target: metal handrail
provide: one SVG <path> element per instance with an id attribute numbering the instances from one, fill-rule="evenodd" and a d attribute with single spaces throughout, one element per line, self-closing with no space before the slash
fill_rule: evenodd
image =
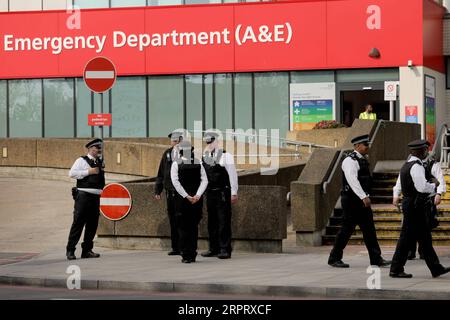
<path id="1" fill-rule="evenodd" d="M 445 123 L 440 126 L 438 136 L 437 134 L 436 139 L 431 152 L 430 155 L 430 157 L 432 157 L 436 154 L 436 150 L 439 140 L 439 144 L 441 144 L 442 136 L 444 132 L 443 133 L 444 127 L 447 133 L 448 129 L 448 125 Z M 441 155 L 442 153 L 442 145 L 440 146 L 441 150 Z"/>
<path id="2" fill-rule="evenodd" d="M 309 142 L 293 140 L 291 140 L 284 138 L 278 138 L 278 142 L 279 141 L 283 143 L 279 143 L 280 147 L 288 145 L 295 145 L 296 147 L 296 151 L 298 151 L 298 147 L 305 146 L 309 147 L 309 153 L 313 152 L 312 151 L 312 148 L 334 148 L 334 147 L 323 145 L 321 145 Z M 252 134 L 245 134 L 233 132 L 226 132 L 225 136 L 226 135 L 229 134 L 234 137 L 241 136 L 246 137 L 257 138 L 264 138 L 268 142 L 275 139 L 271 137 L 262 135 Z M 191 131 L 195 133 L 197 132 L 204 133 L 209 131 L 203 130 L 193 130 Z"/>
<path id="3" fill-rule="evenodd" d="M 327 180 L 323 184 L 323 193 L 326 194 L 327 188 L 327 187 L 331 182 L 332 178 L 333 178 L 339 164 L 344 154 L 349 151 L 348 149 L 346 150 L 341 150 L 330 174 Z"/>
<path id="4" fill-rule="evenodd" d="M 326 194 L 327 188 L 333 178 L 339 164 L 344 154 L 349 151 L 349 149 L 341 150 L 337 159 L 333 166 L 333 168 L 327 180 L 323 184 L 322 189 L 323 187 L 323 193 Z M 373 134 L 369 143 L 370 144 L 372 144 L 379 130 L 384 123 L 388 121 L 384 120 L 378 120 L 377 126 Z"/>

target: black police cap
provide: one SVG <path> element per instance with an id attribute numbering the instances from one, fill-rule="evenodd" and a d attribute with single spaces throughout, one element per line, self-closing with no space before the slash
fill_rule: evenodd
<path id="1" fill-rule="evenodd" d="M 210 144 L 210 143 L 214 142 L 219 135 L 218 133 L 214 132 L 206 132 L 204 136 L 204 142 L 205 140 L 206 144 Z"/>
<path id="2" fill-rule="evenodd" d="M 420 140 L 415 140 L 408 143 L 408 146 L 410 150 L 415 150 L 424 148 L 428 148 L 430 145 L 430 144 L 427 140 L 423 139 L 418 139 Z"/>
<path id="3" fill-rule="evenodd" d="M 362 143 L 369 143 L 369 136 L 370 135 L 367 134 L 363 135 L 356 137 L 351 140 L 351 143 L 354 145 Z"/>
<path id="4" fill-rule="evenodd" d="M 98 146 L 103 144 L 103 140 L 98 138 L 96 139 L 95 139 L 86 144 L 85 147 L 88 148 L 95 146 Z"/>
<path id="5" fill-rule="evenodd" d="M 168 138 L 169 138 L 174 141 L 178 141 L 180 137 L 184 136 L 183 135 L 183 132 L 178 131 L 174 131 L 169 134 L 168 133 Z"/>

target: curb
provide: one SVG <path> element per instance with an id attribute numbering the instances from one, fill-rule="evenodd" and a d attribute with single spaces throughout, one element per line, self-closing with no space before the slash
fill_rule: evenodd
<path id="1" fill-rule="evenodd" d="M 345 298 L 362 299 L 381 299 L 396 300 L 400 299 L 441 300 L 450 300 L 450 292 L 434 291 L 419 291 L 387 289 L 374 289 L 319 287 L 291 286 L 238 285 L 240 284 L 207 284 L 185 283 L 161 282 L 135 282 L 100 280 L 81 280 L 81 289 L 106 290 L 147 291 L 173 293 L 201 293 L 255 295 L 266 296 L 301 297 Z M 10 276 L 0 276 L 0 284 L 18 286 L 30 286 L 60 288 L 67 288 L 66 279 L 49 279 Z"/>

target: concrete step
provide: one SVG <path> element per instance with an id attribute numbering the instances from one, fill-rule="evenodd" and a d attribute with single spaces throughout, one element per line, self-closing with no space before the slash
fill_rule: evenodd
<path id="1" fill-rule="evenodd" d="M 377 236 L 379 245 L 382 246 L 395 246 L 398 241 L 398 237 L 386 236 Z M 450 238 L 444 237 L 433 236 L 433 246 L 450 246 Z M 363 236 L 353 236 L 349 241 L 348 245 L 364 245 Z M 327 235 L 322 237 L 322 245 L 333 245 L 336 237 Z"/>

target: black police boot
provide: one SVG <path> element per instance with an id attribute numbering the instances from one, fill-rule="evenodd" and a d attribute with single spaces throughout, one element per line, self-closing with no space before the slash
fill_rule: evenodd
<path id="1" fill-rule="evenodd" d="M 413 260 L 417 257 L 416 256 L 415 252 L 411 251 L 410 251 L 407 258 L 409 260 Z"/>
<path id="2" fill-rule="evenodd" d="M 88 251 L 83 251 L 81 257 L 82 258 L 99 258 L 101 254 L 95 253 L 91 250 Z"/>
<path id="3" fill-rule="evenodd" d="M 408 274 L 404 272 L 394 273 L 396 272 L 390 272 L 389 275 L 390 277 L 395 278 L 412 278 L 413 276 L 412 274 Z"/>
<path id="4" fill-rule="evenodd" d="M 169 256 L 180 255 L 180 252 L 175 250 L 172 250 L 169 252 L 168 253 Z"/>
<path id="5" fill-rule="evenodd" d="M 219 254 L 216 256 L 220 259 L 227 259 L 231 258 L 231 254 L 225 250 L 221 250 Z"/>
<path id="6" fill-rule="evenodd" d="M 344 263 L 342 260 L 337 260 L 339 261 L 330 262 L 329 260 L 328 264 L 333 267 L 338 268 L 348 268 L 350 267 L 349 264 Z"/>
<path id="7" fill-rule="evenodd" d="M 66 254 L 67 259 L 70 260 L 74 260 L 76 259 L 75 252 L 73 251 L 67 251 Z"/>
<path id="8" fill-rule="evenodd" d="M 433 277 L 435 278 L 445 274 L 449 272 L 450 272 L 450 267 L 446 267 L 448 268 L 443 268 L 442 270 L 437 273 L 432 274 Z"/>
<path id="9" fill-rule="evenodd" d="M 216 257 L 218 254 L 218 252 L 213 251 L 209 250 L 200 254 L 202 255 L 200 256 L 205 257 Z"/>
<path id="10" fill-rule="evenodd" d="M 381 259 L 381 261 L 377 264 L 376 265 L 380 267 L 387 267 L 391 265 L 392 261 L 383 259 Z"/>

